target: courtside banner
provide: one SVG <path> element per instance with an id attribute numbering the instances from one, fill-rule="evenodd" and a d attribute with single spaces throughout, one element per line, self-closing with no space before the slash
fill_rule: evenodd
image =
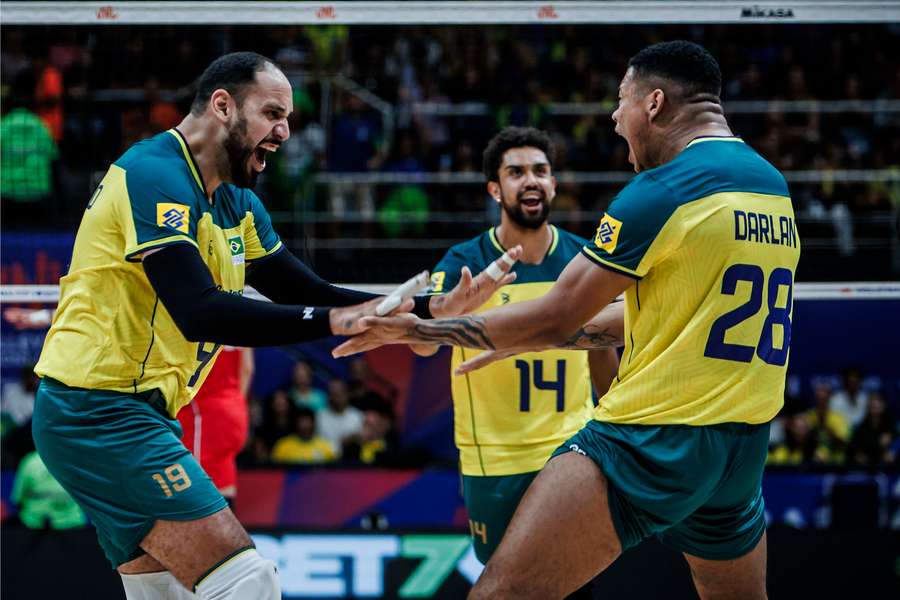
<path id="1" fill-rule="evenodd" d="M 484 569 L 476 558 L 468 535 L 459 533 L 435 534 L 281 534 L 253 533 L 252 537 L 260 554 L 278 563 L 283 598 L 463 598 Z"/>

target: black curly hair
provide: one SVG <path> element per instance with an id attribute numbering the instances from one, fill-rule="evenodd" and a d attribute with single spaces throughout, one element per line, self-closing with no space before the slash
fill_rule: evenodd
<path id="1" fill-rule="evenodd" d="M 551 167 L 555 157 L 552 143 L 548 134 L 532 127 L 506 127 L 490 140 L 483 154 L 483 172 L 488 181 L 499 181 L 499 170 L 505 152 L 511 148 L 532 147 L 539 149 L 544 153 Z"/>

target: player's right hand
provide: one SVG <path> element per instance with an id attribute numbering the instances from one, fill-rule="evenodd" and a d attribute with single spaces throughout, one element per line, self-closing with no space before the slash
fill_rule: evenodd
<path id="1" fill-rule="evenodd" d="M 376 316 L 376 309 L 386 297 L 378 297 L 361 304 L 347 307 L 332 308 L 329 313 L 329 319 L 332 335 L 353 336 L 363 332 L 366 328 L 361 325 L 360 321 L 363 317 Z M 412 298 L 407 298 L 387 315 L 391 316 L 410 312 L 414 307 L 414 302 Z"/>
<path id="2" fill-rule="evenodd" d="M 518 245 L 509 250 L 480 273 L 474 277 L 468 267 L 463 266 L 459 282 L 449 293 L 432 297 L 428 307 L 435 318 L 453 317 L 470 313 L 477 309 L 490 299 L 497 289 L 515 281 L 516 273 L 509 273 L 522 254 L 522 247 Z"/>

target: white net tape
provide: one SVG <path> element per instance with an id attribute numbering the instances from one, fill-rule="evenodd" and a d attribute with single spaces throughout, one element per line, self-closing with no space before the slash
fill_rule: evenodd
<path id="1" fill-rule="evenodd" d="M 760 2 L 696 1 L 633 1 L 536 2 L 496 1 L 447 2 L 258 2 L 236 1 L 214 2 L 4 2 L 2 8 L 3 24 L 61 25 L 82 24 L 172 24 L 176 25 L 261 24 L 283 25 L 298 24 L 465 24 L 558 24 L 591 23 L 627 24 L 656 23 L 880 23 L 900 21 L 900 3 L 893 1 L 764 1 Z"/>
<path id="2" fill-rule="evenodd" d="M 793 298 L 799 300 L 823 300 L 838 299 L 847 300 L 900 299 L 900 282 L 839 282 L 835 283 L 798 283 L 794 285 Z M 38 303 L 55 304 L 59 298 L 59 288 L 55 285 L 0 285 L 0 303 Z M 344 287 L 385 295 L 390 293 L 397 286 L 393 284 L 338 284 Z M 260 300 L 267 300 L 252 288 L 247 287 L 244 296 Z"/>

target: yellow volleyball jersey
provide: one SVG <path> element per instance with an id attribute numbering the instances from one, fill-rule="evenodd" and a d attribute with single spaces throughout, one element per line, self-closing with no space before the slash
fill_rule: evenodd
<path id="1" fill-rule="evenodd" d="M 134 145 L 112 165 L 90 199 L 77 234 L 69 273 L 60 280 L 60 297 L 58 308 L 35 370 L 38 375 L 51 377 L 69 386 L 137 393 L 159 388 L 172 418 L 200 387 L 221 347 L 217 344 L 188 342 L 178 329 L 148 281 L 140 261 L 144 252 L 173 244 L 189 244 L 197 248 L 220 289 L 235 294 L 243 293 L 246 263 L 277 252 L 282 246 L 260 201 L 251 191 L 224 184 L 215 190 L 213 204 L 209 202 L 204 184 L 183 137 L 173 129 Z"/>
<path id="2" fill-rule="evenodd" d="M 800 248 L 789 191 L 782 174 L 738 138 L 705 137 L 696 139 L 668 164 L 640 173 L 618 194 L 601 220 L 594 241 L 582 250 L 585 256 L 601 266 L 634 278 L 636 283 L 625 292 L 625 346 L 617 378 L 595 411 L 595 419 L 614 423 L 703 425 L 730 422 L 761 423 L 771 420 L 782 406 L 791 331 L 792 289 Z"/>
<path id="3" fill-rule="evenodd" d="M 451 379 L 454 413 L 455 442 L 460 451 L 461 470 L 464 475 L 493 476 L 532 472 L 540 469 L 558 446 L 584 426 L 590 418 L 593 407 L 587 353 L 557 350 L 523 354 L 494 363 L 480 370 Z M 578 253 L 586 240 L 552 226 L 553 241 L 543 261 L 536 265 L 517 263 L 512 270 L 518 275 L 515 282 L 498 290 L 478 312 L 506 304 L 530 300 L 546 294 L 570 260 Z M 461 267 L 468 266 L 476 275 L 505 251 L 492 229 L 475 238 L 452 247 L 433 271 L 431 293 L 439 294 L 450 290 L 458 283 Z M 480 351 L 455 347 L 452 354 L 451 369 L 477 355 Z"/>

